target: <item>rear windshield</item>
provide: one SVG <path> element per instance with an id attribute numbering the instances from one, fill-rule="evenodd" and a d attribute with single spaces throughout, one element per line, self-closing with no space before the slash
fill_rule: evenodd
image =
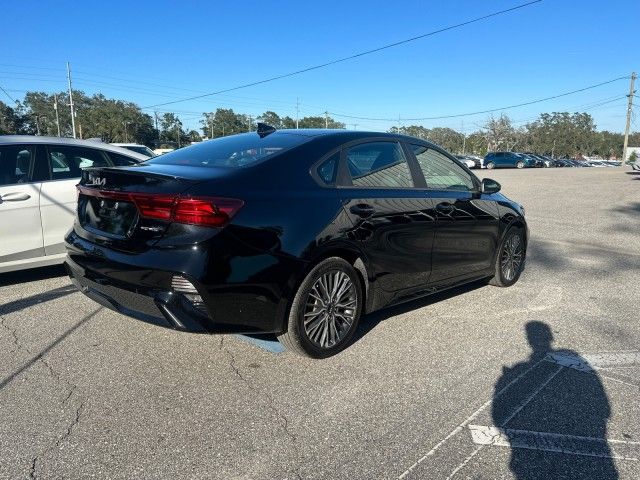
<path id="1" fill-rule="evenodd" d="M 245 133 L 211 140 L 184 148 L 148 160 L 144 163 L 157 164 L 184 165 L 210 167 L 229 167 L 236 168 L 249 166 L 263 160 L 308 141 L 309 137 L 299 135 L 273 133 L 262 138 L 256 133 Z"/>

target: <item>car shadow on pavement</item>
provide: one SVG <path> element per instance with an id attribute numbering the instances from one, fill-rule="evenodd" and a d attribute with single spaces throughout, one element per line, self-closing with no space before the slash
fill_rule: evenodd
<path id="1" fill-rule="evenodd" d="M 527 480 L 557 478 L 614 480 L 619 476 L 613 459 L 616 455 L 607 439 L 607 425 L 612 413 L 610 403 L 600 378 L 593 367 L 577 353 L 569 350 L 557 350 L 552 347 L 553 335 L 549 325 L 540 321 L 531 321 L 526 324 L 526 337 L 531 349 L 529 357 L 512 366 L 502 368 L 502 373 L 495 385 L 491 414 L 493 422 L 493 427 L 472 426 L 474 442 L 493 448 L 510 448 L 510 458 L 509 467 L 517 480 Z"/>
<path id="2" fill-rule="evenodd" d="M 47 291 L 9 302 L 5 304 L 0 304 L 0 315 L 5 315 L 19 311 L 37 304 L 43 303 L 60 298 L 78 291 L 76 287 L 70 284 Z"/>
<path id="3" fill-rule="evenodd" d="M 354 344 L 360 340 L 371 331 L 380 323 L 390 318 L 423 308 L 428 306 L 481 288 L 487 285 L 486 280 L 481 280 L 433 294 L 395 305 L 361 316 L 358 328 L 355 333 L 351 344 Z"/>
<path id="4" fill-rule="evenodd" d="M 41 267 L 5 273 L 0 274 L 0 287 L 12 285 L 20 283 L 31 282 L 43 280 L 67 275 L 63 265 L 52 265 L 54 266 Z"/>

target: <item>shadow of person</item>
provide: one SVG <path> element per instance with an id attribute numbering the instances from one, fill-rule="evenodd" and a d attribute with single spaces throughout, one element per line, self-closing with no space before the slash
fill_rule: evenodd
<path id="1" fill-rule="evenodd" d="M 503 367 L 502 375 L 496 382 L 491 414 L 495 428 L 491 430 L 491 444 L 511 447 L 511 456 L 509 466 L 516 479 L 522 480 L 566 478 L 575 479 L 617 479 L 618 475 L 610 446 L 607 441 L 607 423 L 611 413 L 609 401 L 599 377 L 586 360 L 571 350 L 556 350 L 552 348 L 553 334 L 548 325 L 539 321 L 530 321 L 525 327 L 527 340 L 532 350 L 528 359 L 509 367 Z"/>

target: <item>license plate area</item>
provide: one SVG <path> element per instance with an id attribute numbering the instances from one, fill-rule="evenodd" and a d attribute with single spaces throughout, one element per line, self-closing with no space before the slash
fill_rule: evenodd
<path id="1" fill-rule="evenodd" d="M 114 199 L 91 196 L 80 194 L 78 201 L 78 216 L 81 226 L 86 229 L 97 233 L 119 238 L 131 237 L 138 219 L 138 212 L 136 206 L 131 202 L 120 199 Z"/>

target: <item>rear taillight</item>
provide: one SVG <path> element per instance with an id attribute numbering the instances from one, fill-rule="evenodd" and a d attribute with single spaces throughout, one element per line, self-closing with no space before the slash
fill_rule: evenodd
<path id="1" fill-rule="evenodd" d="M 226 225 L 244 204 L 243 200 L 214 197 L 205 197 L 175 196 L 160 194 L 152 194 L 132 192 L 116 192 L 93 189 L 78 185 L 77 187 L 79 194 L 122 201 L 129 201 L 135 204 L 140 216 L 154 219 L 186 224 L 219 227 Z"/>

